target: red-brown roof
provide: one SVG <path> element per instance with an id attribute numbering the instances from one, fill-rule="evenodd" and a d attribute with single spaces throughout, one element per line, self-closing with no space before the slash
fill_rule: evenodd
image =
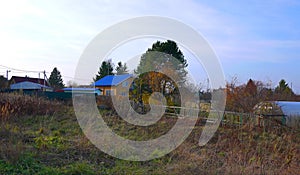
<path id="1" fill-rule="evenodd" d="M 10 80 L 11 83 L 18 83 L 27 81 L 30 82 L 37 83 L 43 85 L 44 85 L 44 79 L 36 78 L 26 77 L 12 76 Z M 49 86 L 48 82 L 46 81 L 45 80 L 45 85 L 48 86 Z"/>

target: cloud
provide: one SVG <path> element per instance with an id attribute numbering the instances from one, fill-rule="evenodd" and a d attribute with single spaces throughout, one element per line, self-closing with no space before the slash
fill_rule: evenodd
<path id="1" fill-rule="evenodd" d="M 42 67 L 50 72 L 53 66 L 59 66 L 63 75 L 72 76 L 78 60 L 85 47 L 99 32 L 116 23 L 134 17 L 152 15 L 168 17 L 179 20 L 195 29 L 207 39 L 216 52 L 224 66 L 239 74 L 243 74 L 242 70 L 234 65 L 275 63 L 294 61 L 299 58 L 300 53 L 299 16 L 299 2 L 295 0 L 284 1 L 278 0 L 274 2 L 270 0 L 262 2 L 258 0 L 251 3 L 230 1 L 216 3 L 206 0 L 200 2 L 191 0 L 186 1 L 172 0 L 151 1 L 141 0 L 123 1 L 111 0 L 96 1 L 92 0 L 84 1 L 71 0 L 63 1 L 6 1 L 1 3 L 0 10 L 0 31 L 1 63 L 15 68 L 19 65 L 32 69 Z M 146 47 L 141 45 L 132 44 L 136 47 Z"/>

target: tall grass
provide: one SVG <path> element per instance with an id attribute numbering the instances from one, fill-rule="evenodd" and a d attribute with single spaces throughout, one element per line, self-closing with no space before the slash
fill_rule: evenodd
<path id="1" fill-rule="evenodd" d="M 62 105 L 60 102 L 56 101 L 51 101 L 41 97 L 25 95 L 16 93 L 1 93 L 0 96 L 0 119 L 4 120 L 8 120 L 9 118 L 16 117 L 20 117 L 32 115 L 52 115 L 57 112 L 62 111 Z"/>
<path id="2" fill-rule="evenodd" d="M 177 174 L 300 174 L 300 135 L 299 130 L 292 130 L 286 126 L 274 125 L 264 128 L 256 127 L 252 120 L 243 120 L 243 125 L 222 125 L 207 145 L 200 147 L 198 143 L 203 127 L 199 119 L 193 131 L 183 144 L 172 152 L 160 158 L 145 162 L 137 162 L 125 161 L 114 158 L 98 150 L 82 133 L 71 107 L 66 106 L 59 102 L 36 97 L 17 94 L 0 94 L 1 115 L 0 126 L 0 174 L 31 174 L 43 171 L 51 174 Z M 111 110 L 101 110 L 104 119 L 108 125 L 115 133 L 128 139 L 142 141 L 156 138 L 164 134 L 172 128 L 177 119 L 173 117 L 165 116 L 156 124 L 145 128 L 131 125 L 125 122 Z"/>

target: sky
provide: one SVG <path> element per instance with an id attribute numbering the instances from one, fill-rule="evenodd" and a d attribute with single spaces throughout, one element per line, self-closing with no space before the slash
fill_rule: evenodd
<path id="1" fill-rule="evenodd" d="M 0 6 L 0 75 L 6 76 L 6 71 L 11 70 L 7 75 L 38 77 L 40 72 L 46 70 L 48 78 L 53 68 L 57 67 L 60 72 L 65 83 L 71 80 L 78 82 L 83 80 L 74 80 L 75 69 L 79 59 L 84 50 L 94 37 L 107 28 L 119 22 L 136 17 L 147 16 L 159 16 L 166 17 L 181 21 L 194 29 L 206 39 L 217 55 L 222 66 L 226 80 L 230 82 L 235 76 L 240 84 L 246 83 L 248 79 L 263 81 L 273 88 L 283 79 L 300 95 L 300 1 L 294 0 L 275 0 L 225 1 L 217 2 L 208 0 L 198 1 L 187 0 L 183 1 L 171 0 L 154 1 L 140 0 L 121 1 L 113 0 L 89 0 L 85 1 L 73 0 L 49 0 L 41 1 L 37 0 L 7 1 L 2 0 Z M 135 55 L 141 54 L 155 42 L 154 38 L 133 41 L 116 50 L 108 56 L 115 62 L 124 60 Z M 197 72 L 198 68 L 193 66 L 193 62 L 186 50 L 184 50 L 187 61 L 191 63 L 188 69 L 192 72 Z M 197 81 L 205 83 L 205 76 L 196 77 Z M 93 77 L 86 77 L 85 83 L 90 83 Z"/>

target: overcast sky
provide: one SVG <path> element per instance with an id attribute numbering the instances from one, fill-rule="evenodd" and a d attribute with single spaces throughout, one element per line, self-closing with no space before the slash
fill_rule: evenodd
<path id="1" fill-rule="evenodd" d="M 65 82 L 72 79 L 79 58 L 85 48 L 94 37 L 109 26 L 130 18 L 148 15 L 168 17 L 178 20 L 192 27 L 205 37 L 215 51 L 219 58 L 225 74 L 226 80 L 230 81 L 235 75 L 241 83 L 245 83 L 250 78 L 268 83 L 274 88 L 282 78 L 292 85 L 294 91 L 300 94 L 300 1 L 294 0 L 273 0 L 231 1 L 215 2 L 210 0 L 198 1 L 178 1 L 174 0 L 154 1 L 131 0 L 125 1 L 98 1 L 94 0 L 86 1 L 67 0 L 29 1 L 24 0 L 18 1 L 11 0 L 9 1 L 1 1 L 0 10 L 0 54 L 1 58 L 0 69 L 0 75 L 6 76 L 6 69 L 15 68 L 8 75 L 39 77 L 37 72 L 26 72 L 22 70 L 39 71 L 46 70 L 48 78 L 53 68 L 57 67 L 61 72 Z M 151 46 L 154 40 L 149 39 L 130 44 L 130 53 L 141 53 Z M 114 52 L 111 56 L 114 62 L 125 59 L 120 54 Z M 86 82 L 91 82 L 93 77 L 87 77 Z M 199 81 L 203 80 L 202 76 Z"/>

